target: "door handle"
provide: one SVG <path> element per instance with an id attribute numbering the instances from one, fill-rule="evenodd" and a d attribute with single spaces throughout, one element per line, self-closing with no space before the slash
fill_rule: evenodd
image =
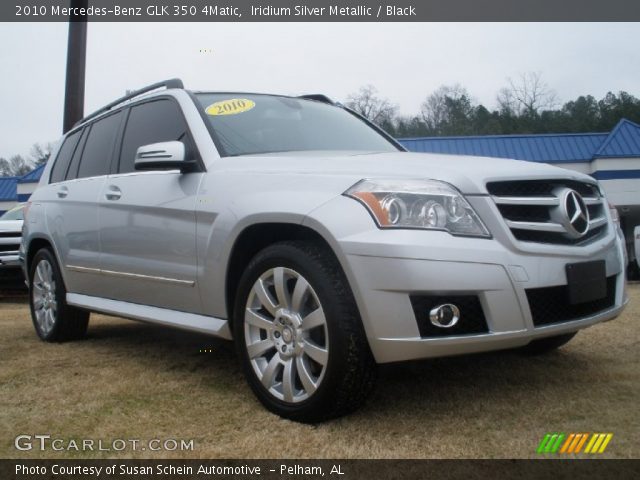
<path id="1" fill-rule="evenodd" d="M 66 186 L 62 186 L 58 189 L 57 194 L 58 198 L 66 198 L 68 194 L 68 189 Z"/>
<path id="2" fill-rule="evenodd" d="M 121 198 L 122 194 L 121 190 L 116 186 L 112 185 L 110 186 L 109 186 L 106 193 L 105 194 L 105 199 L 113 201 L 118 200 Z"/>

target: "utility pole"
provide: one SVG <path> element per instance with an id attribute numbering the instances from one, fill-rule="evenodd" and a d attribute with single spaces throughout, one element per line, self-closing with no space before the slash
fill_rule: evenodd
<path id="1" fill-rule="evenodd" d="M 67 132 L 72 128 L 74 124 L 84 116 L 84 105 L 86 57 L 87 19 L 86 15 L 70 15 L 69 20 L 68 47 L 67 52 L 66 80 L 64 110 L 63 129 L 63 133 Z M 88 8 L 88 0 L 71 0 L 70 5 L 73 8 Z"/>

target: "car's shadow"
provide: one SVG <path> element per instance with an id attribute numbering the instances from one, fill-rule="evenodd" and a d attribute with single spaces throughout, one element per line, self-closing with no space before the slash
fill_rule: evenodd
<path id="1" fill-rule="evenodd" d="M 483 405 L 490 406 L 493 412 L 524 407 L 513 403 L 526 402 L 526 409 L 541 408 L 547 402 L 561 402 L 557 392 L 565 392 L 570 396 L 572 389 L 584 386 L 585 379 L 600 375 L 602 367 L 582 349 L 569 346 L 562 350 L 538 356 L 526 355 L 516 351 L 504 351 L 384 365 L 380 365 L 376 391 L 360 414 L 411 418 L 417 411 L 428 409 L 435 414 L 475 417 L 481 414 Z M 225 375 L 234 378 L 225 385 L 232 389 L 230 393 L 246 398 L 250 395 L 248 386 L 242 381 L 236 381 L 242 374 L 233 343 L 205 335 L 131 321 L 127 323 L 101 322 L 90 326 L 87 340 L 93 348 L 120 349 L 150 368 L 177 370 L 203 376 L 203 381 L 212 381 Z"/>

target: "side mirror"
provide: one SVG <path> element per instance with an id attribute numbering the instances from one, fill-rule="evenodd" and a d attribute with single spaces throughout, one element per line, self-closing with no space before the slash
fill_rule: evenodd
<path id="1" fill-rule="evenodd" d="M 135 170 L 169 170 L 178 169 L 182 171 L 187 170 L 193 166 L 193 161 L 186 160 L 186 151 L 184 143 L 179 141 L 169 141 L 140 146 L 137 150 L 134 162 Z"/>

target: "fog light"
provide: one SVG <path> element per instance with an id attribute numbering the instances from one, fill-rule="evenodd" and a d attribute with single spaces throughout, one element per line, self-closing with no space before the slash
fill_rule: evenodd
<path id="1" fill-rule="evenodd" d="M 450 328 L 456 325 L 460 318 L 460 311 L 458 307 L 452 304 L 444 304 L 434 307 L 429 314 L 429 318 L 432 325 L 441 328 Z"/>

